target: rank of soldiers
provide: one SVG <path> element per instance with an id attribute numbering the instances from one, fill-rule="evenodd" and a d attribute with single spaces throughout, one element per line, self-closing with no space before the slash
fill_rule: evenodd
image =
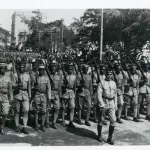
<path id="1" fill-rule="evenodd" d="M 146 106 L 146 112 L 147 114 L 145 119 L 150 120 L 150 80 L 149 63 L 128 61 L 129 62 L 113 61 L 106 60 L 106 62 L 100 64 L 95 58 L 86 64 L 81 61 L 68 56 L 64 59 L 59 56 L 51 57 L 52 59 L 45 60 L 39 57 L 33 58 L 27 58 L 18 56 L 14 57 L 5 56 L 0 58 L 0 109 L 1 115 L 0 132 L 3 136 L 5 134 L 4 127 L 10 112 L 12 113 L 15 124 L 14 130 L 19 133 L 30 134 L 27 129 L 28 117 L 32 110 L 34 117 L 34 128 L 36 131 L 41 130 L 45 132 L 47 128 L 51 127 L 55 129 L 58 128 L 56 123 L 60 113 L 61 115 L 62 125 L 66 127 L 65 115 L 68 111 L 69 121 L 68 127 L 75 128 L 74 121 L 74 115 L 76 115 L 79 125 L 84 125 L 91 126 L 90 121 L 90 116 L 93 116 L 93 121 L 97 123 L 98 139 L 99 143 L 103 141 L 102 136 L 102 126 L 107 124 L 106 118 L 110 121 L 107 143 L 114 145 L 112 138 L 116 122 L 119 123 L 123 123 L 122 116 L 125 120 L 129 120 L 128 115 L 128 110 L 130 107 L 133 112 L 133 121 L 138 122 L 140 118 L 140 114 Z M 22 112 L 23 127 L 21 128 L 19 123 L 20 115 Z M 82 119 L 83 109 L 86 113 L 85 117 L 85 121 L 83 124 Z M 52 122 L 50 125 L 50 113 L 52 113 Z"/>

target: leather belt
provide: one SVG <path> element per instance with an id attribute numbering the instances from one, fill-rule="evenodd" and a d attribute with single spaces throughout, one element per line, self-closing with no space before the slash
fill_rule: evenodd
<path id="1" fill-rule="evenodd" d="M 110 98 L 103 96 L 102 97 L 102 98 L 110 100 L 113 100 L 115 98 Z"/>
<path id="2" fill-rule="evenodd" d="M 39 92 L 39 91 L 35 93 L 39 94 L 37 93 L 41 94 L 45 94 L 47 92 Z"/>
<path id="3" fill-rule="evenodd" d="M 19 89 L 22 91 L 27 91 L 27 89 Z"/>

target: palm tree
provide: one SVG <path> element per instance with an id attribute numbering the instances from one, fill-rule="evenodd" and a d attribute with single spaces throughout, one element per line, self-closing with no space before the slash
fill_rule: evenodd
<path id="1" fill-rule="evenodd" d="M 71 23 L 70 27 L 72 28 L 75 33 L 79 33 L 80 31 L 84 26 L 84 22 L 82 17 L 79 18 L 81 19 L 74 18 L 73 17 L 74 21 L 75 22 Z"/>

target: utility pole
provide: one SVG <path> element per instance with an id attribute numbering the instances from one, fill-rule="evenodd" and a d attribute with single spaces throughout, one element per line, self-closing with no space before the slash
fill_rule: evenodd
<path id="1" fill-rule="evenodd" d="M 102 62 L 102 56 L 103 42 L 103 8 L 101 11 L 101 29 L 100 34 L 101 32 L 100 37 L 100 62 Z"/>
<path id="2" fill-rule="evenodd" d="M 52 36 L 52 28 L 49 30 L 51 31 L 50 36 L 50 41 L 51 45 L 50 50 L 51 50 L 51 54 L 53 54 L 52 47 L 52 39 L 53 41 Z"/>
<path id="3" fill-rule="evenodd" d="M 63 21 L 65 20 L 61 19 L 61 29 L 62 27 L 61 32 L 61 52 L 63 49 Z"/>

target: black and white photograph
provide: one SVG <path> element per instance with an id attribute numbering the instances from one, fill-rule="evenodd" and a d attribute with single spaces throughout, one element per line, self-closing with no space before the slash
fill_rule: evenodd
<path id="1" fill-rule="evenodd" d="M 77 8 L 50 8 L 52 7 L 41 8 L 35 3 L 36 7 L 32 9 L 27 7 L 25 8 L 0 8 L 0 146 L 113 146 L 150 145 L 150 8 L 123 8 L 119 7 L 113 8 L 97 6 L 96 8 L 89 7 Z"/>

